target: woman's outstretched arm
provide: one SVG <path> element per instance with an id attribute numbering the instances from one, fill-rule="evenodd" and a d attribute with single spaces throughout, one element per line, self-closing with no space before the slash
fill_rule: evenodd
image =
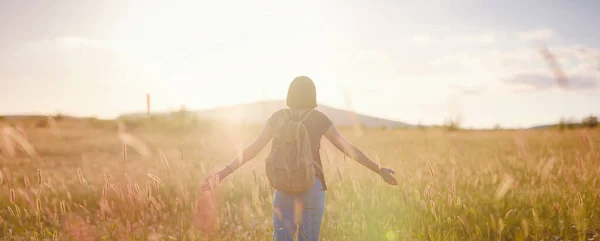
<path id="1" fill-rule="evenodd" d="M 265 125 L 258 137 L 237 156 L 222 169 L 216 173 L 211 175 L 205 179 L 204 185 L 202 186 L 202 190 L 205 191 L 210 189 L 215 185 L 219 183 L 225 178 L 232 173 L 237 169 L 242 166 L 257 155 L 267 144 L 271 140 L 272 136 L 272 131 L 269 125 Z"/>
<path id="2" fill-rule="evenodd" d="M 380 167 L 379 165 L 366 156 L 363 152 L 348 141 L 339 133 L 335 126 L 331 125 L 328 129 L 325 134 L 326 138 L 338 149 L 344 153 L 348 156 L 379 175 L 388 183 L 392 185 L 397 185 L 397 181 L 392 175 L 396 173 L 392 169 Z"/>

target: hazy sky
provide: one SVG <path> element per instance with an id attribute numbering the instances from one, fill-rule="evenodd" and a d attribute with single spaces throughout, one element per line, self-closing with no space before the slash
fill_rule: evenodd
<path id="1" fill-rule="evenodd" d="M 316 82 L 319 103 L 348 109 L 344 92 L 350 96 L 353 109 L 358 112 L 413 123 L 438 124 L 451 115 L 462 115 L 467 127 L 491 127 L 498 123 L 508 127 L 523 127 L 557 121 L 562 117 L 579 119 L 590 114 L 600 115 L 600 5 L 600 1 L 456 1 L 244 1 L 81 1 L 36 1 L 0 0 L 0 114 L 36 113 L 51 114 L 58 112 L 75 115 L 111 118 L 128 111 L 145 111 L 145 93 L 152 93 L 154 110 L 176 110 L 183 104 L 192 110 L 269 99 L 284 99 L 289 82 L 297 75 L 307 75 Z M 568 77 L 569 90 L 561 89 L 539 51 L 540 44 L 547 44 Z"/>

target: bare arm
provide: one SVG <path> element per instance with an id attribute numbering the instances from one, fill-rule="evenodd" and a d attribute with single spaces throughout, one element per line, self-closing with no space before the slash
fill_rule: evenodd
<path id="1" fill-rule="evenodd" d="M 250 160 L 254 158 L 268 143 L 272 139 L 272 134 L 270 126 L 266 125 L 261 132 L 258 137 L 237 156 L 229 163 L 223 168 L 224 172 L 219 174 L 225 174 L 223 178 L 228 175 L 232 173 L 237 169 L 242 166 Z"/>
<path id="2" fill-rule="evenodd" d="M 352 144 L 343 137 L 333 125 L 328 128 L 325 134 L 326 138 L 338 149 L 344 153 L 351 158 L 355 160 L 375 173 L 379 173 L 380 168 L 378 164 L 374 162 L 369 158 L 359 149 Z"/>
<path id="3" fill-rule="evenodd" d="M 232 173 L 237 169 L 242 166 L 257 155 L 267 144 L 271 140 L 272 136 L 272 131 L 269 125 L 265 125 L 265 126 L 257 138 L 238 155 L 221 170 L 217 172 L 217 176 L 211 175 L 206 179 L 202 190 L 206 190 L 213 187 L 210 181 L 218 177 L 218 180 L 213 180 L 218 183 Z"/>
<path id="4" fill-rule="evenodd" d="M 267 124 L 261 132 L 258 137 L 237 156 L 229 163 L 224 167 L 225 173 L 221 173 L 227 175 L 233 173 L 237 169 L 242 166 L 250 160 L 254 158 L 266 145 L 271 139 L 272 135 L 271 129 Z"/>
<path id="5" fill-rule="evenodd" d="M 325 134 L 326 138 L 338 149 L 344 153 L 351 158 L 355 160 L 362 165 L 381 176 L 386 182 L 392 185 L 397 185 L 397 180 L 391 175 L 396 173 L 392 170 L 387 168 L 383 168 L 366 156 L 363 152 L 348 141 L 338 132 L 334 125 L 331 125 Z"/>

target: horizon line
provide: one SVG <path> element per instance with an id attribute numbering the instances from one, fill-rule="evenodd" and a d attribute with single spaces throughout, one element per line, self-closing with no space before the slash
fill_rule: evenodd
<path id="1" fill-rule="evenodd" d="M 104 118 L 92 115 L 81 115 L 59 111 L 55 111 L 54 113 L 42 112 L 26 112 L 0 113 L 0 117 L 25 117 L 56 116 L 60 115 L 68 117 L 79 118 L 95 118 L 101 120 L 116 120 L 121 117 L 128 115 L 145 115 L 143 109 L 138 110 L 133 110 L 129 112 L 122 112 L 113 117 Z M 235 103 L 237 104 L 229 104 L 211 107 L 194 109 L 185 109 L 188 111 L 195 112 L 216 110 L 216 109 L 236 107 L 236 106 L 258 104 L 265 102 L 285 102 L 285 99 L 263 99 L 263 100 Z M 353 113 L 359 115 L 389 121 L 400 122 L 407 125 L 418 127 L 420 124 L 411 124 L 407 122 L 384 117 L 380 117 L 366 114 L 345 108 L 334 107 L 326 104 L 318 104 L 317 108 L 322 106 L 325 107 Z M 524 130 L 538 127 L 551 126 L 557 123 L 546 122 L 544 123 L 528 125 L 528 127 L 501 127 L 501 129 L 520 129 Z M 164 108 L 153 111 L 152 110 L 150 115 L 157 114 L 165 114 L 174 113 L 181 110 L 181 106 L 185 108 L 185 105 L 181 105 L 179 109 Z M 495 128 L 493 127 L 464 127 L 460 129 L 483 130 L 490 130 Z M 444 126 L 443 122 L 439 124 L 434 124 L 422 125 L 425 126 Z"/>

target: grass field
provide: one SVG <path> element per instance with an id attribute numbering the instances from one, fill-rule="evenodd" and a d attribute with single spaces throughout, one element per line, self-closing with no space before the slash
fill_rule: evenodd
<path id="1" fill-rule="evenodd" d="M 555 130 L 513 131 L 367 130 L 360 136 L 348 130 L 342 133 L 373 159 L 396 170 L 399 186 L 388 186 L 377 176 L 337 151 L 325 139 L 321 150 L 328 184 L 325 215 L 322 227 L 322 240 L 598 240 L 600 229 L 600 164 L 600 136 L 598 130 L 579 129 L 560 132 Z M 267 150 L 225 180 L 212 195 L 200 194 L 200 186 L 205 176 L 232 159 L 243 145 L 253 139 L 260 129 L 240 126 L 180 131 L 161 128 L 129 127 L 129 132 L 143 142 L 150 150 L 149 156 L 143 157 L 130 147 L 125 160 L 114 123 L 69 120 L 56 122 L 56 127 L 24 123 L 26 135 L 40 158 L 29 157 L 19 151 L 15 157 L 2 156 L 0 186 L 0 235 L 9 240 L 187 240 L 271 240 L 273 191 L 265 182 L 263 161 Z"/>

